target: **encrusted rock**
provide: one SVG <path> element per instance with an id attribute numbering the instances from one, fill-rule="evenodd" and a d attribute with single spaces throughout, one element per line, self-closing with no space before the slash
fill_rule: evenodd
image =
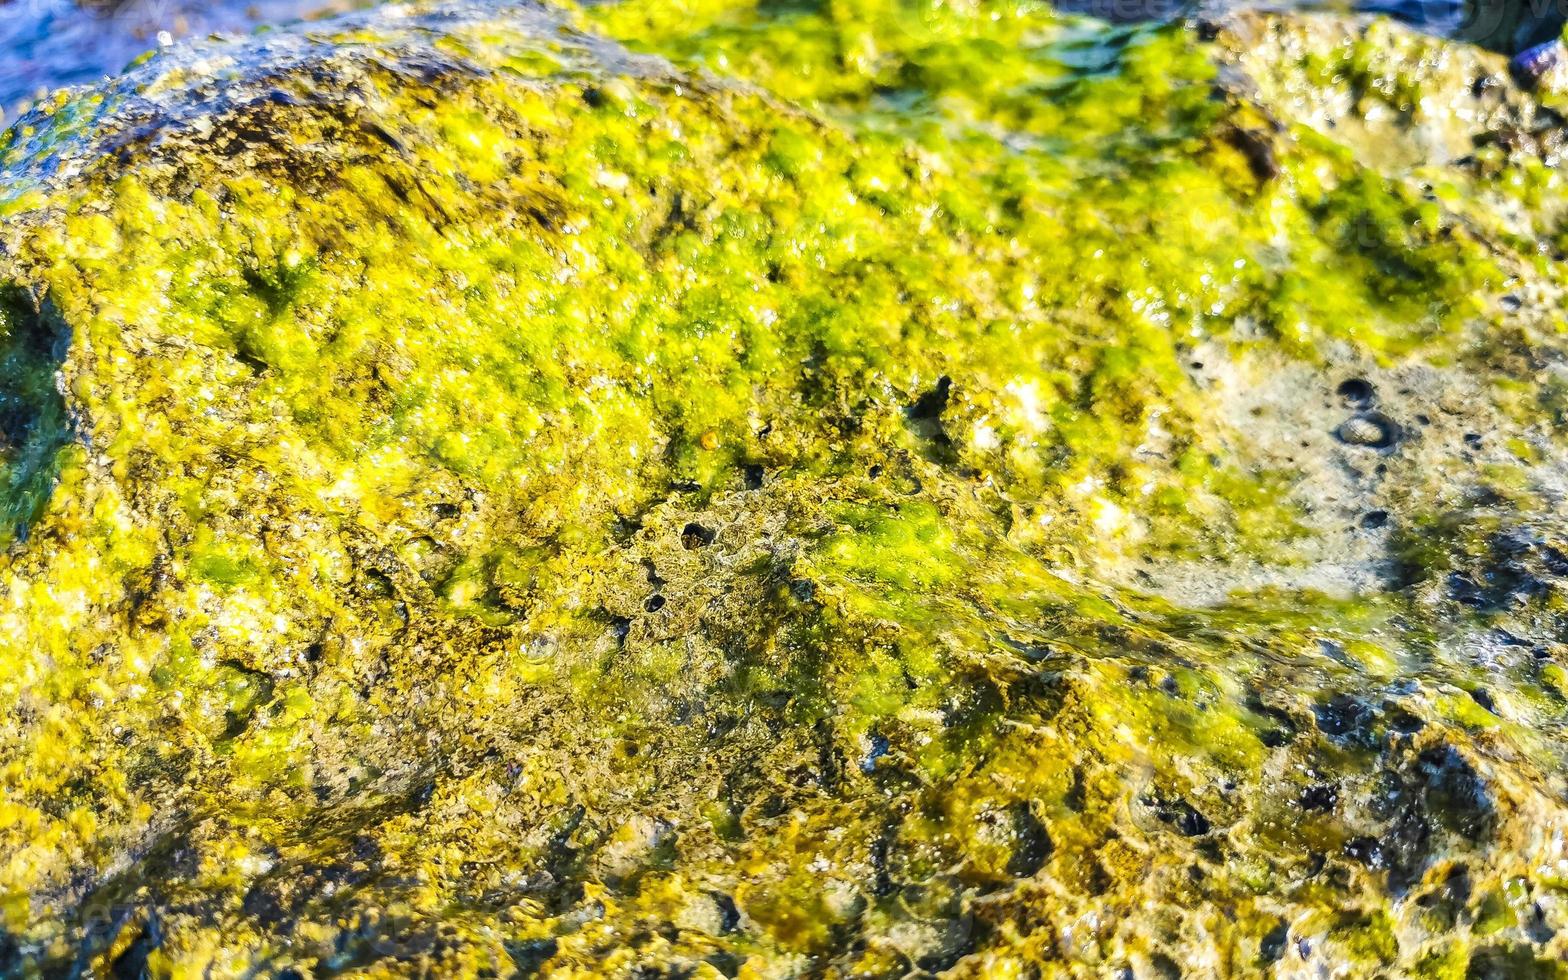
<path id="1" fill-rule="evenodd" d="M 0 973 L 185 976 L 324 975 L 899 976 L 1552 975 L 1566 955 L 1563 595 L 1568 398 L 1554 118 L 1505 82 L 1502 59 L 1372 22 L 1258 17 L 1215 30 L 1108 26 L 1026 6 L 847 3 L 747 7 L 635 0 L 580 10 L 476 6 L 398 7 L 230 42 L 168 48 L 104 88 L 60 94 L 16 122 L 0 149 L 0 422 L 6 551 L 0 571 Z"/>

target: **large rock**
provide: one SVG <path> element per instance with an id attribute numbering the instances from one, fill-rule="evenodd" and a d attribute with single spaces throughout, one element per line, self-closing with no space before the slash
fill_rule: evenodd
<path id="1" fill-rule="evenodd" d="M 1552 976 L 1568 951 L 1563 723 L 1568 713 L 1565 373 L 1558 118 L 1508 86 L 1500 60 L 1373 23 L 1265 18 L 1201 28 L 1114 28 L 1017 6 L 854 3 L 744 8 L 637 1 L 598 9 L 402 7 L 239 42 L 170 48 L 105 88 L 64 93 L 17 122 L 4 147 L 3 508 L 11 539 L 0 575 L 0 971 L 132 975 L 817 975 Z M 587 30 L 625 38 L 687 66 L 631 54 Z"/>

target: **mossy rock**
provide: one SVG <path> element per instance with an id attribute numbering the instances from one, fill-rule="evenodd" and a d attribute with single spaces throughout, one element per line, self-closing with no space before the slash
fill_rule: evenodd
<path id="1" fill-rule="evenodd" d="M 1371 22 L 1277 18 L 1213 26 L 1108 26 L 1025 5 L 857 3 L 743 6 L 636 1 L 592 8 L 398 7 L 236 41 L 166 49 L 113 83 L 48 99 L 4 136 L 0 417 L 7 549 L 0 572 L 0 972 L 109 975 L 1106 976 L 1543 974 L 1568 951 L 1564 792 L 1565 381 L 1555 117 L 1503 81 L 1498 59 Z"/>

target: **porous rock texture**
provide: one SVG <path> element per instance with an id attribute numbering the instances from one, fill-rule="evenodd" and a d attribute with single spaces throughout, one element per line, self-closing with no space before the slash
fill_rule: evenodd
<path id="1" fill-rule="evenodd" d="M 61 93 L 21 118 L 2 141 L 0 406 L 7 547 L 0 577 L 0 972 L 197 977 L 463 976 L 1560 977 L 1568 950 L 1568 645 L 1568 481 L 1560 116 L 1510 86 L 1499 58 L 1374 22 L 1291 16 L 1119 28 L 1025 4 L 628 2 L 607 7 L 398 6 L 315 25 L 164 50 L 105 87 Z"/>

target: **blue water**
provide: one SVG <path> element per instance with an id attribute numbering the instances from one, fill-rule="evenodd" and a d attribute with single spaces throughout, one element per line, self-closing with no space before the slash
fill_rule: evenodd
<path id="1" fill-rule="evenodd" d="M 214 33 L 246 33 L 262 25 L 325 16 L 348 9 L 372 5 L 377 0 L 0 0 L 0 126 L 41 92 L 62 86 L 89 83 L 120 72 L 136 57 L 159 44 Z M 1237 7 L 1266 9 L 1303 8 L 1380 12 L 1437 33 L 1468 38 L 1490 38 L 1494 46 L 1518 50 L 1537 39 L 1517 37 L 1511 25 L 1528 3 L 1549 14 L 1568 0 L 1141 0 L 1057 0 L 1062 8 L 1115 21 L 1167 20 L 1190 15 L 1215 15 Z"/>
<path id="2" fill-rule="evenodd" d="M 42 90 L 92 82 L 120 72 L 137 56 L 161 44 L 213 33 L 247 33 L 264 24 L 280 23 L 305 17 L 323 16 L 358 5 L 354 0 L 74 0 L 11 0 L 0 3 L 0 107 L 8 121 L 20 106 L 34 100 Z"/>

